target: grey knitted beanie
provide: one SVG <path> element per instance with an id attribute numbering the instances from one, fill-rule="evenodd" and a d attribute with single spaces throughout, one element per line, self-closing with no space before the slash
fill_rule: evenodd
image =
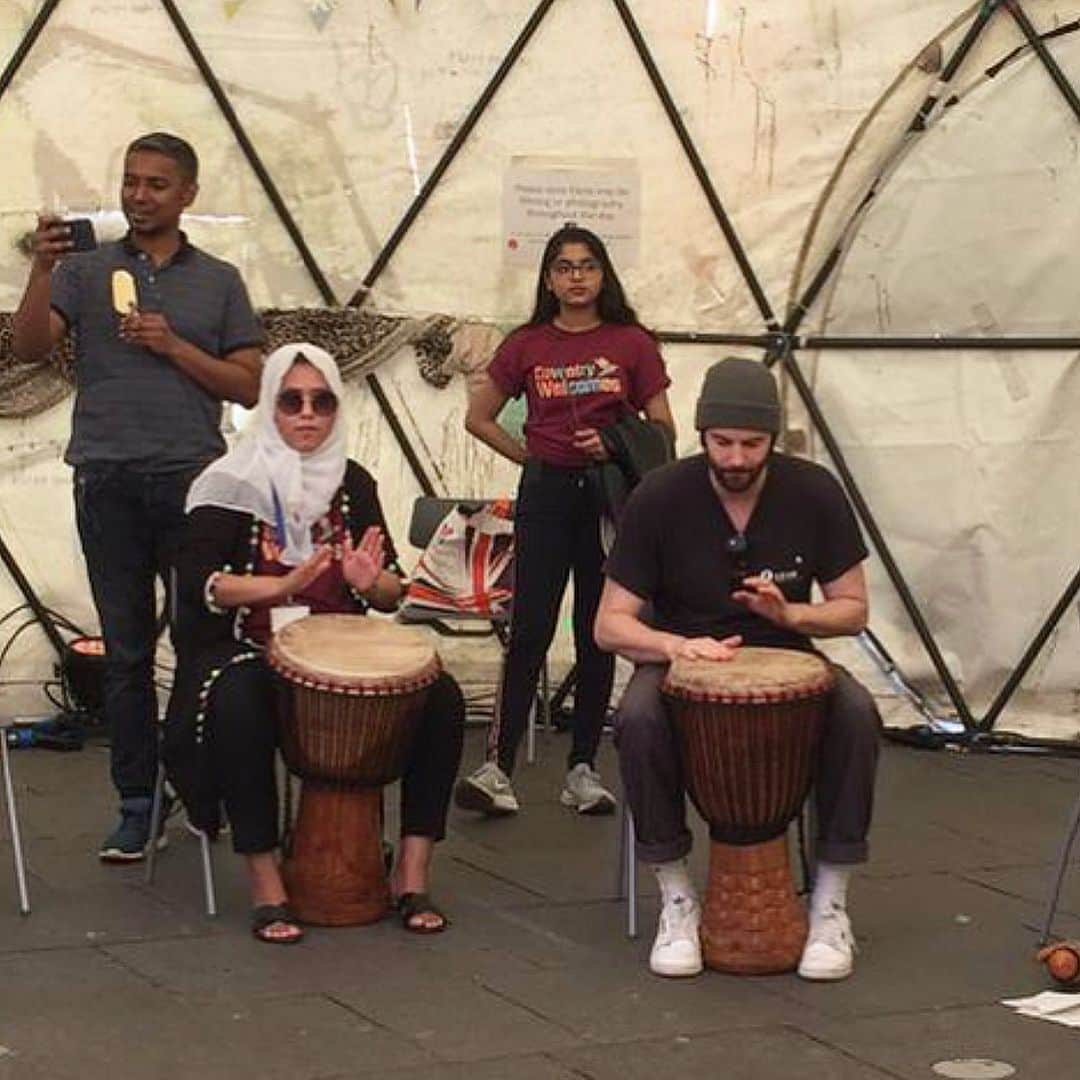
<path id="1" fill-rule="evenodd" d="M 738 428 L 779 434 L 781 425 L 781 409 L 776 381 L 766 366 L 760 362 L 743 358 L 727 357 L 708 368 L 696 408 L 695 426 L 700 432 L 710 428 Z"/>

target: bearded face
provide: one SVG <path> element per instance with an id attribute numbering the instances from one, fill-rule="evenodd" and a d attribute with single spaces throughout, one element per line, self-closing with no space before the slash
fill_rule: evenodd
<path id="1" fill-rule="evenodd" d="M 745 429 L 712 428 L 705 431 L 701 437 L 711 474 L 720 489 L 733 494 L 741 494 L 751 490 L 765 471 L 775 438 L 769 433 Z"/>

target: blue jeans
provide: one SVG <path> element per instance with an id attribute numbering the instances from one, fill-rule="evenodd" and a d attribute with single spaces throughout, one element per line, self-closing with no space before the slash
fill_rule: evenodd
<path id="1" fill-rule="evenodd" d="M 184 504 L 189 486 L 202 467 L 165 473 L 139 473 L 121 465 L 88 465 L 76 467 L 74 489 L 77 525 L 107 652 L 104 683 L 105 714 L 111 737 L 111 775 L 121 799 L 152 795 L 158 760 L 158 710 L 153 667 L 157 636 L 155 580 L 159 575 L 168 588 L 169 569 L 174 565 L 184 523 Z"/>

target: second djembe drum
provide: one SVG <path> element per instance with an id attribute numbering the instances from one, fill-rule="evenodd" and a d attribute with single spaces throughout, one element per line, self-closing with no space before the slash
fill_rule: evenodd
<path id="1" fill-rule="evenodd" d="M 281 716 L 282 750 L 288 769 L 302 780 L 298 813 L 281 869 L 293 911 L 301 921 L 322 925 L 353 925 L 375 921 L 385 915 L 390 903 L 382 850 L 382 787 L 402 775 L 428 689 L 440 672 L 439 660 L 423 632 L 362 615 L 312 615 L 291 623 L 275 635 L 268 652 L 269 662 L 284 682 Z"/>
<path id="2" fill-rule="evenodd" d="M 825 703 L 834 681 L 827 663 L 812 653 L 766 648 L 742 648 L 731 661 L 675 660 L 662 689 L 679 739 L 687 788 L 695 805 L 709 825 L 712 839 L 709 876 L 701 930 L 704 961 L 709 967 L 742 975 L 788 972 L 797 966 L 807 934 L 807 916 L 792 883 L 786 834 L 788 825 L 800 811 L 812 781 Z"/>

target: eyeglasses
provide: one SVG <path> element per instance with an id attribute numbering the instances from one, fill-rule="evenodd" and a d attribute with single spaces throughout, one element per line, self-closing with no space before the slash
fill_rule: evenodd
<path id="1" fill-rule="evenodd" d="M 329 390 L 301 391 L 297 389 L 285 389 L 276 396 L 276 407 L 285 416 L 297 416 L 302 412 L 305 402 L 309 403 L 312 411 L 316 416 L 325 417 L 334 415 L 338 408 L 338 400 L 335 394 Z"/>
<path id="2" fill-rule="evenodd" d="M 551 272 L 557 277 L 563 278 L 578 273 L 584 276 L 589 276 L 601 272 L 602 268 L 600 263 L 593 259 L 585 259 L 575 263 L 568 260 L 559 259 L 551 265 Z"/>

